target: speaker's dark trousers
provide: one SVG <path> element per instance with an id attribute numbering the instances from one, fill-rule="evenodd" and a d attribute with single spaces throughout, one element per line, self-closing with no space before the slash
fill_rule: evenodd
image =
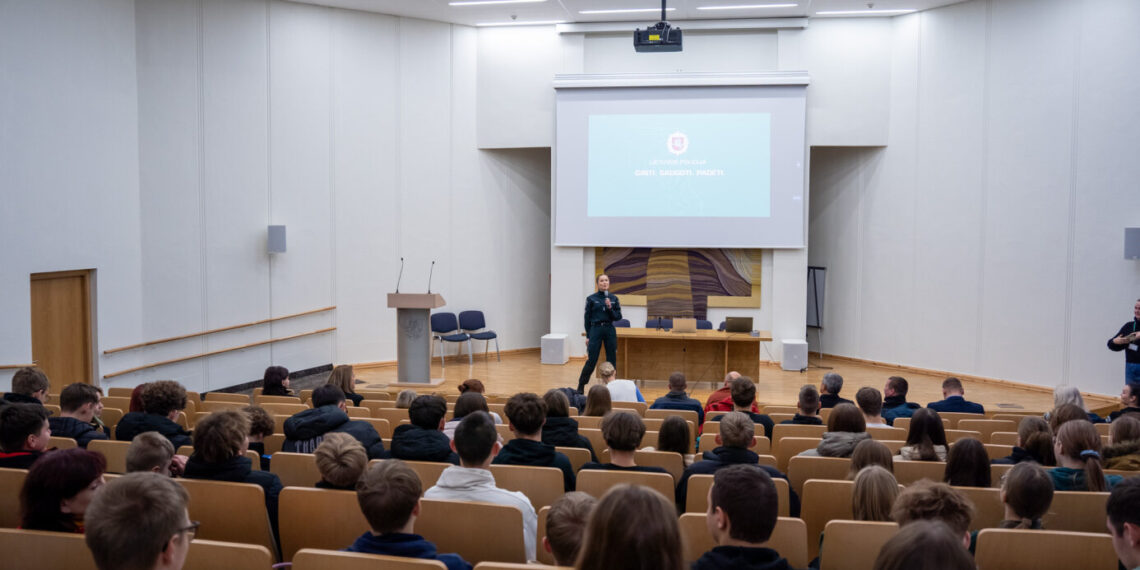
<path id="1" fill-rule="evenodd" d="M 596 367 L 601 347 L 604 343 L 608 362 L 617 367 L 617 333 L 611 322 L 599 322 L 591 325 L 588 335 L 587 353 L 588 357 L 580 375 L 577 391 L 582 393 Z"/>

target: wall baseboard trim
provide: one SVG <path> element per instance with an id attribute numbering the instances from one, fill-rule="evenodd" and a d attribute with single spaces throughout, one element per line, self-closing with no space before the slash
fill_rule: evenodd
<path id="1" fill-rule="evenodd" d="M 352 365 L 357 369 L 376 369 L 397 367 L 397 360 L 389 360 L 387 361 L 382 361 L 355 363 Z M 519 356 L 529 354 L 540 354 L 540 347 L 532 347 L 499 351 L 501 356 Z M 458 355 L 450 355 L 445 357 L 446 359 L 455 362 L 466 361 L 466 355 L 462 353 Z M 479 360 L 483 359 L 483 353 L 474 353 L 474 360 Z M 493 357 L 488 351 L 486 354 L 486 360 L 490 361 Z M 433 363 L 436 357 L 432 357 Z"/>

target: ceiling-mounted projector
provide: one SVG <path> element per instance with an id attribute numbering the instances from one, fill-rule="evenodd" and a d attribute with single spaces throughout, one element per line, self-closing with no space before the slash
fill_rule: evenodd
<path id="1" fill-rule="evenodd" d="M 677 52 L 682 51 L 682 30 L 671 26 L 666 20 L 666 0 L 662 0 L 661 21 L 656 24 L 645 29 L 635 29 L 633 40 L 636 52 Z"/>

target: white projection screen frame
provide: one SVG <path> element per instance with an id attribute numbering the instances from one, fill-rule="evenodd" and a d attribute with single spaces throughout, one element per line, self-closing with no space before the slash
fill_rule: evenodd
<path id="1" fill-rule="evenodd" d="M 807 73 L 800 72 L 732 74 L 698 74 L 556 75 L 556 107 L 554 243 L 558 246 L 779 248 L 801 248 L 805 246 L 805 130 Z M 624 202 L 589 205 L 591 199 L 598 200 L 597 188 L 590 190 L 591 168 L 595 168 L 595 184 L 600 171 L 632 172 L 633 167 L 590 164 L 600 156 L 590 151 L 591 123 L 596 129 L 614 119 L 612 132 L 594 133 L 595 140 L 606 141 L 605 133 L 622 135 L 643 116 L 653 123 L 668 123 L 671 116 L 700 125 L 707 116 L 740 117 L 745 130 L 735 133 L 746 151 L 750 145 L 770 146 L 769 180 L 756 179 L 754 165 L 737 162 L 749 176 L 741 180 L 740 210 L 753 209 L 748 215 L 736 215 L 737 211 L 723 205 L 707 215 L 699 212 L 676 216 L 679 204 L 671 212 L 664 200 L 641 200 L 646 212 L 639 214 Z M 771 195 L 765 212 L 753 203 L 766 189 Z M 668 136 L 653 135 L 650 143 L 665 151 Z M 768 132 L 750 130 L 757 116 L 769 126 Z M 647 182 L 646 191 L 652 191 L 657 180 L 670 181 L 659 178 Z M 687 141 L 682 139 L 678 147 L 686 147 Z"/>

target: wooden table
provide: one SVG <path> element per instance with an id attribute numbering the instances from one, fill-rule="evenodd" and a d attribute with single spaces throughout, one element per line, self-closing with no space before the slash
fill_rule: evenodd
<path id="1" fill-rule="evenodd" d="M 617 327 L 618 347 L 618 378 L 643 380 L 666 380 L 675 371 L 682 371 L 689 382 L 721 382 L 728 372 L 734 370 L 753 378 L 759 376 L 760 343 L 773 340 L 769 331 L 759 331 L 759 337 L 746 333 L 730 333 L 722 331 L 704 330 L 688 333 L 676 333 L 669 331 L 645 328 Z"/>

